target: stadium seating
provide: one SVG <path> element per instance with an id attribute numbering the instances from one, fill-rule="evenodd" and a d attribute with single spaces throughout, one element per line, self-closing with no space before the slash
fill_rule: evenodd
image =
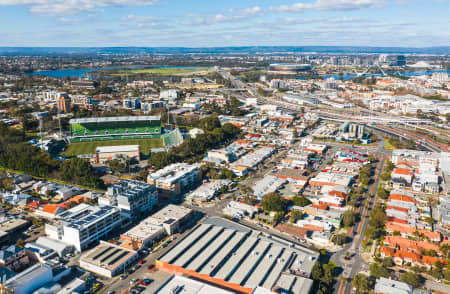
<path id="1" fill-rule="evenodd" d="M 90 121 L 75 122 L 71 123 L 71 142 L 107 140 L 124 139 L 135 139 L 159 137 L 161 134 L 161 123 L 159 119 L 147 120 L 128 120 L 116 121 L 113 119 L 109 118 L 105 120 L 100 119 L 94 122 Z"/>

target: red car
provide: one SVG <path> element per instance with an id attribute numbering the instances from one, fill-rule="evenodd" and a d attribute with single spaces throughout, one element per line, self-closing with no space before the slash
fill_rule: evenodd
<path id="1" fill-rule="evenodd" d="M 141 260 L 140 259 L 139 264 L 144 264 L 145 262 L 145 260 Z"/>

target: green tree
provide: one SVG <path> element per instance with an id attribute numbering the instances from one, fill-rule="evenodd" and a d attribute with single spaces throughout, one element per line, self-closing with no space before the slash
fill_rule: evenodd
<path id="1" fill-rule="evenodd" d="M 61 176 L 63 180 L 73 183 L 85 186 L 96 188 L 103 188 L 104 184 L 94 173 L 94 171 L 88 160 L 83 159 L 79 158 L 73 158 L 63 162 L 61 168 Z"/>
<path id="2" fill-rule="evenodd" d="M 293 210 L 291 214 L 290 221 L 291 223 L 295 223 L 299 220 L 303 218 L 303 213 L 297 210 Z"/>
<path id="3" fill-rule="evenodd" d="M 447 260 L 449 258 L 450 246 L 450 244 L 447 243 L 443 245 L 440 248 L 440 249 Z"/>
<path id="4" fill-rule="evenodd" d="M 379 187 L 377 190 L 377 196 L 382 199 L 387 199 L 389 196 L 388 191 L 383 188 L 384 187 Z"/>
<path id="5" fill-rule="evenodd" d="M 292 197 L 292 201 L 295 206 L 299 206 L 302 207 L 307 206 L 311 204 L 311 201 L 305 197 L 303 196 L 297 196 L 297 195 Z"/>
<path id="6" fill-rule="evenodd" d="M 199 123 L 199 128 L 200 128 L 206 131 L 212 131 L 217 128 L 220 128 L 221 126 L 220 120 L 218 119 L 217 115 L 212 115 L 202 118 Z"/>
<path id="7" fill-rule="evenodd" d="M 353 278 L 352 282 L 352 286 L 355 288 L 357 293 L 366 293 L 370 290 L 371 286 L 371 283 L 367 275 L 361 273 L 357 273 Z"/>
<path id="8" fill-rule="evenodd" d="M 278 193 L 274 192 L 264 195 L 262 201 L 262 205 L 265 211 L 270 211 L 279 212 L 284 210 L 284 198 L 279 195 Z"/>
<path id="9" fill-rule="evenodd" d="M 385 277 L 385 278 L 389 277 L 389 271 L 385 268 L 375 263 L 374 262 L 371 266 L 370 264 L 370 275 L 376 278 Z"/>
<path id="10" fill-rule="evenodd" d="M 318 262 L 316 262 L 313 267 L 311 271 L 311 275 L 313 279 L 313 280 L 320 281 L 323 277 L 324 274 L 323 271 L 321 264 Z"/>
<path id="11" fill-rule="evenodd" d="M 10 191 L 13 190 L 14 186 L 14 182 L 12 178 L 6 177 L 1 181 L 0 186 L 0 188 Z"/>
<path id="12" fill-rule="evenodd" d="M 418 288 L 420 286 L 420 282 L 419 277 L 416 273 L 412 272 L 406 272 L 402 274 L 401 275 L 400 280 L 414 287 L 414 288 Z"/>
<path id="13" fill-rule="evenodd" d="M 350 226 L 354 224 L 356 220 L 356 216 L 353 210 L 348 210 L 344 212 L 343 217 L 343 222 L 344 226 Z"/>
<path id="14" fill-rule="evenodd" d="M 235 176 L 233 172 L 233 171 L 230 170 L 226 168 L 222 168 L 221 170 L 220 177 L 222 179 L 226 179 L 233 180 L 233 179 Z"/>
<path id="15" fill-rule="evenodd" d="M 166 152 L 154 152 L 156 153 L 151 153 L 151 154 L 148 160 L 148 163 L 154 167 L 156 170 L 161 169 L 166 166 L 170 163 L 168 153 Z"/>
<path id="16" fill-rule="evenodd" d="M 334 235 L 332 240 L 334 244 L 338 245 L 340 246 L 345 244 L 347 240 L 346 234 L 342 234 L 344 233 L 340 234 Z"/>
<path id="17" fill-rule="evenodd" d="M 108 166 L 109 164 L 109 167 L 113 173 L 118 173 L 125 172 L 126 170 L 126 162 L 125 164 L 122 160 L 116 159 L 112 159 L 114 160 L 109 161 Z"/>
<path id="18" fill-rule="evenodd" d="M 367 159 L 370 163 L 375 162 L 377 159 L 375 156 L 371 155 L 369 155 Z"/>
<path id="19" fill-rule="evenodd" d="M 386 268 L 394 266 L 393 258 L 391 257 L 385 257 L 382 261 L 383 268 L 384 267 Z"/>

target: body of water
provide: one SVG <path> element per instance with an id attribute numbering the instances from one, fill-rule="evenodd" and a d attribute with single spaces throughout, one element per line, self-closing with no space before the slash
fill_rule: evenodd
<path id="1" fill-rule="evenodd" d="M 93 72 L 101 70 L 110 70 L 126 68 L 133 69 L 139 68 L 142 66 L 135 66 L 133 67 L 115 67 L 93 68 L 71 69 L 54 70 L 46 71 L 41 71 L 25 74 L 28 75 L 45 76 L 49 77 L 62 78 L 72 77 L 79 78 L 86 78 L 91 76 L 87 75 L 89 72 Z"/>
<path id="2" fill-rule="evenodd" d="M 64 78 L 70 77 L 77 78 L 95 78 L 95 76 L 88 75 L 88 73 L 97 71 L 102 70 L 128 69 L 138 69 L 143 67 L 141 66 L 134 66 L 130 67 L 115 67 L 93 68 L 71 69 L 54 70 L 46 71 L 40 71 L 26 74 L 26 75 L 47 76 L 47 77 Z M 167 66 L 152 66 L 148 68 L 171 68 L 190 69 L 201 68 L 196 66 L 174 66 L 171 65 Z"/>

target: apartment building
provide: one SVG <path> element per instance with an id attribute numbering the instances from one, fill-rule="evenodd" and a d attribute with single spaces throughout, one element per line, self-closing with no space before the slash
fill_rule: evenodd
<path id="1" fill-rule="evenodd" d="M 80 204 L 58 215 L 58 219 L 50 223 L 46 223 L 45 228 L 45 234 L 52 239 L 59 240 L 75 247 L 77 251 L 81 251 L 87 247 L 92 243 L 96 242 L 121 224 L 121 217 L 119 208 L 108 206 L 99 207 L 86 204 Z"/>
<path id="2" fill-rule="evenodd" d="M 156 188 L 160 197 L 164 197 L 169 198 L 176 197 L 186 192 L 191 188 L 194 188 L 200 181 L 202 177 L 201 175 L 200 164 L 195 164 L 191 165 L 184 163 L 176 163 L 166 166 L 166 167 L 148 175 L 147 180 L 148 183 L 154 185 Z"/>
<path id="3" fill-rule="evenodd" d="M 155 186 L 144 182 L 129 180 L 123 180 L 108 188 L 107 192 L 103 197 L 99 197 L 99 206 L 113 206 L 119 208 L 123 219 L 129 219 L 134 220 L 139 218 L 144 213 L 152 210 L 153 206 L 158 202 L 157 192 Z"/>

